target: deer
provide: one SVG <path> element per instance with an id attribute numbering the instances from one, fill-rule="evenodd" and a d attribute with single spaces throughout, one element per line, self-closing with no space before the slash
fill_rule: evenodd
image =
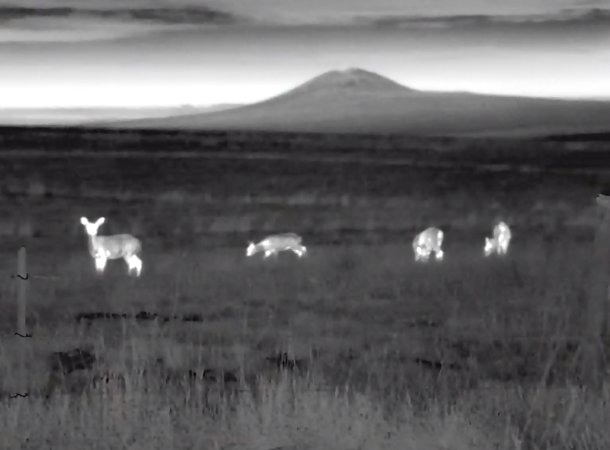
<path id="1" fill-rule="evenodd" d="M 88 247 L 90 255 L 94 260 L 97 273 L 103 273 L 109 259 L 123 259 L 126 263 L 128 267 L 128 274 L 130 275 L 135 271 L 136 276 L 140 276 L 142 268 L 142 261 L 138 255 L 141 251 L 141 241 L 130 234 L 120 234 L 105 236 L 97 236 L 99 227 L 105 222 L 105 217 L 100 217 L 95 222 L 91 222 L 85 217 L 80 217 L 81 224 L 83 225 L 88 236 Z"/>
<path id="2" fill-rule="evenodd" d="M 501 256 L 505 255 L 508 251 L 509 246 L 512 235 L 509 226 L 505 222 L 500 221 L 493 228 L 493 238 L 485 237 L 484 254 L 487 257 L 495 253 Z"/>
<path id="3" fill-rule="evenodd" d="M 444 253 L 442 249 L 442 245 L 444 237 L 443 231 L 435 227 L 429 227 L 415 236 L 412 243 L 416 262 L 420 261 L 427 262 L 432 252 L 435 254 L 435 260 L 442 261 L 444 257 Z"/>
<path id="4" fill-rule="evenodd" d="M 265 259 L 272 255 L 277 256 L 278 253 L 282 251 L 292 251 L 300 258 L 307 254 L 307 248 L 302 243 L 302 237 L 294 233 L 283 233 L 265 237 L 264 239 L 257 243 L 250 241 L 246 250 L 246 256 L 250 257 L 260 252 L 264 252 L 264 257 Z"/>

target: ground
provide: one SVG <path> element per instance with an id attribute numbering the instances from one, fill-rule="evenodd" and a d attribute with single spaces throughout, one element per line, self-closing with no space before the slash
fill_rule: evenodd
<path id="1" fill-rule="evenodd" d="M 419 449 L 605 448 L 610 442 L 607 386 L 599 396 L 581 387 L 580 357 L 577 345 L 592 266 L 591 253 L 595 223 L 594 190 L 604 182 L 603 175 L 587 176 L 439 169 L 424 171 L 412 167 L 285 162 L 263 165 L 253 160 L 134 158 L 5 157 L 3 163 L 4 194 L 0 297 L 0 355 L 0 430 L 5 448 L 81 448 L 96 444 L 101 448 L 344 449 L 358 448 Z M 95 274 L 79 216 L 108 218 L 99 233 L 131 232 L 142 239 L 144 268 L 141 278 L 128 277 L 124 261 L 110 261 L 103 276 Z M 245 257 L 246 240 L 277 231 L 299 231 L 310 254 L 300 260 L 290 253 L 266 260 Z M 441 263 L 415 264 L 411 246 L 412 233 L 431 223 L 446 229 L 446 259 Z M 51 353 L 79 347 L 96 355 L 94 367 L 54 380 L 49 359 Z M 490 234 L 495 215 L 508 216 L 515 230 L 507 258 L 483 258 L 483 237 Z M 28 330 L 32 338 L 15 337 L 15 283 L 28 282 Z M 78 314 L 100 312 L 136 315 L 144 311 L 173 319 L 168 321 L 125 319 L 75 320 Z M 29 281 L 15 280 L 16 254 L 20 245 L 27 246 Z M 285 352 L 300 365 L 279 370 L 270 358 Z M 223 371 L 234 375 L 237 381 L 221 382 Z M 266 140 L 258 136 L 247 146 L 258 147 Z M 202 374 L 213 368 L 217 382 Z"/>

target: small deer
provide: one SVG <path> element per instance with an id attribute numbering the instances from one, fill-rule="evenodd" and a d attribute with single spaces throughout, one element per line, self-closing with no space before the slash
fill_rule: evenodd
<path id="1" fill-rule="evenodd" d="M 412 244 L 415 256 L 415 261 L 427 262 L 432 252 L 434 252 L 436 260 L 441 261 L 443 260 L 444 254 L 442 247 L 444 236 L 443 231 L 435 227 L 429 227 L 415 236 Z"/>
<path id="2" fill-rule="evenodd" d="M 106 221 L 104 217 L 98 218 L 96 222 L 92 223 L 85 217 L 81 217 L 81 223 L 85 228 L 88 238 L 88 247 L 90 255 L 94 258 L 96 269 L 98 273 L 103 273 L 108 259 L 124 259 L 128 267 L 128 275 L 135 271 L 136 276 L 140 276 L 142 268 L 142 261 L 138 256 L 141 250 L 141 244 L 140 240 L 129 234 L 121 234 L 106 236 L 97 236 L 98 228 Z"/>
<path id="3" fill-rule="evenodd" d="M 485 237 L 484 254 L 487 257 L 495 253 L 499 255 L 505 255 L 508 251 L 509 246 L 512 235 L 510 229 L 506 223 L 500 220 L 493 228 L 493 238 Z"/>
<path id="4" fill-rule="evenodd" d="M 264 257 L 265 259 L 272 255 L 277 256 L 278 253 L 282 251 L 292 251 L 300 258 L 307 254 L 307 248 L 301 244 L 302 240 L 301 236 L 294 233 L 285 233 L 268 236 L 256 244 L 250 241 L 246 251 L 246 256 L 250 257 L 259 252 L 264 252 Z"/>

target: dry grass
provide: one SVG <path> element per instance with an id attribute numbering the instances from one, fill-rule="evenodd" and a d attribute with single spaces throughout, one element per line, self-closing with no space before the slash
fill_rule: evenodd
<path id="1" fill-rule="evenodd" d="M 590 143 L 574 149 L 565 144 L 506 140 L 414 140 L 410 138 L 220 133 L 188 134 L 4 129 L 2 133 L 2 193 L 0 281 L 0 448 L 15 449 L 286 449 L 597 449 L 610 447 L 608 389 L 595 396 L 577 386 L 578 357 L 559 345 L 577 334 L 582 301 L 586 292 L 591 227 L 597 224 L 593 199 L 607 177 L 530 171 L 539 166 L 604 169 L 608 145 Z M 124 262 L 110 262 L 104 277 L 97 277 L 85 247 L 80 215 L 109 217 L 104 234 L 130 231 L 144 240 L 144 273 L 140 279 L 127 278 Z M 286 254 L 276 262 L 244 258 L 246 239 L 285 229 L 303 233 L 311 255 L 301 262 Z M 408 235 L 432 222 L 447 230 L 446 259 L 441 265 L 414 265 Z M 28 339 L 14 337 L 14 281 L 10 279 L 19 245 L 27 245 L 29 262 Z M 164 314 L 200 313 L 202 323 L 111 322 L 75 323 L 74 314 L 90 311 L 133 313 L 143 310 Z M 49 353 L 78 347 L 92 349 L 98 360 L 93 370 L 71 374 L 50 389 Z M 506 260 L 483 260 L 482 236 L 498 213 L 514 227 L 514 247 Z M 281 350 L 310 362 L 305 373 L 278 373 L 264 358 Z M 208 368 L 233 372 L 240 382 L 224 385 L 184 376 L 190 370 L 200 374 Z M 459 364 L 462 370 L 428 370 L 413 359 Z M 563 225 L 586 237 L 561 239 Z M 199 152 L 186 158 L 167 155 L 188 150 Z M 8 398 L 17 392 L 30 392 L 27 398 Z M 58 275 L 58 280 L 40 279 L 35 275 Z M 277 160 L 263 158 L 270 151 L 280 154 Z M 384 164 L 393 160 L 408 160 L 402 165 Z M 26 151 L 43 148 L 38 157 Z"/>
<path id="2" fill-rule="evenodd" d="M 495 448 L 502 443 L 503 436 L 487 424 L 488 419 L 471 404 L 445 411 L 434 408 L 416 416 L 407 403 L 389 419 L 381 407 L 365 395 L 342 390 L 320 391 L 306 384 L 285 379 L 262 387 L 260 396 L 255 403 L 250 396 L 242 396 L 235 405 L 219 400 L 212 409 L 200 389 L 190 388 L 169 392 L 158 389 L 145 393 L 135 380 L 128 390 L 106 388 L 80 396 L 56 396 L 49 400 L 31 399 L 2 404 L 1 427 L 7 448 L 40 448 L 46 445 L 52 448 L 124 448 L 159 449 L 177 448 L 270 449 L 274 448 L 329 449 L 375 448 L 384 449 L 446 449 L 482 449 Z"/>
<path id="3" fill-rule="evenodd" d="M 537 349 L 539 374 L 552 357 L 552 350 L 538 343 L 573 337 L 587 279 L 588 247 L 569 240 L 550 243 L 516 241 L 507 260 L 485 260 L 477 244 L 450 243 L 443 264 L 415 265 L 409 246 L 310 247 L 310 257 L 301 261 L 286 253 L 277 260 L 245 259 L 243 248 L 200 249 L 194 246 L 169 253 L 151 241 L 145 248 L 143 277 L 128 279 L 123 261 L 111 262 L 104 277 L 97 277 L 84 247 L 76 253 L 33 246 L 28 252 L 30 274 L 58 274 L 59 280 L 32 279 L 29 288 L 29 324 L 33 339 L 6 338 L 0 343 L 0 410 L 0 432 L 7 448 L 152 448 L 295 449 L 414 448 L 448 449 L 603 448 L 609 445 L 607 393 L 594 398 L 569 381 L 546 386 L 542 375 L 531 380 L 492 381 L 483 360 L 467 362 L 468 372 L 428 372 L 412 362 L 414 357 L 440 358 L 456 342 L 526 342 L 522 349 Z M 46 398 L 49 369 L 46 359 L 50 352 L 78 347 L 91 347 L 99 359 L 93 371 L 70 376 Z M 84 311 L 137 312 L 143 310 L 165 314 L 200 313 L 203 323 L 95 322 L 89 327 L 74 322 L 73 315 Z M 162 360 L 165 373 L 181 374 L 188 370 L 221 369 L 235 373 L 240 381 L 234 386 L 181 381 L 167 384 L 145 373 Z M 306 374 L 276 374 L 264 357 L 282 350 L 310 362 Z M 12 281 L 6 276 L 1 288 L 2 328 L 9 337 L 14 323 Z M 122 378 L 97 387 L 90 381 L 103 372 Z M 14 253 L 4 253 L 2 272 L 13 273 Z M 7 399 L 7 394 L 28 391 L 29 398 Z M 500 369 L 511 371 L 509 359 Z M 426 321 L 440 326 L 425 326 Z"/>

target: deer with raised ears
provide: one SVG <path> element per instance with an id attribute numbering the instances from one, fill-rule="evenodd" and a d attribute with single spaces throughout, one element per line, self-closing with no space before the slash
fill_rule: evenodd
<path id="1" fill-rule="evenodd" d="M 427 262 L 433 252 L 437 261 L 442 261 L 444 257 L 444 252 L 442 249 L 444 235 L 443 231 L 435 227 L 429 227 L 415 236 L 412 244 L 416 261 Z"/>
<path id="2" fill-rule="evenodd" d="M 493 238 L 485 237 L 484 254 L 487 257 L 495 253 L 501 256 L 507 254 L 512 235 L 509 226 L 505 222 L 500 221 L 493 228 Z"/>
<path id="3" fill-rule="evenodd" d="M 141 250 L 141 244 L 140 240 L 129 234 L 121 234 L 106 236 L 97 236 L 99 227 L 105 222 L 105 218 L 101 217 L 92 223 L 85 217 L 81 217 L 81 223 L 85 228 L 88 238 L 88 244 L 89 252 L 95 262 L 95 266 L 98 273 L 103 273 L 108 260 L 111 259 L 124 259 L 128 267 L 128 275 L 135 271 L 136 276 L 140 276 L 142 268 L 142 261 L 138 255 Z"/>
<path id="4" fill-rule="evenodd" d="M 302 237 L 294 233 L 283 233 L 269 236 L 257 243 L 249 242 L 246 252 L 246 256 L 250 257 L 260 252 L 264 252 L 264 257 L 265 259 L 272 255 L 277 256 L 278 253 L 282 251 L 292 251 L 300 258 L 307 254 L 307 248 L 302 243 Z"/>

